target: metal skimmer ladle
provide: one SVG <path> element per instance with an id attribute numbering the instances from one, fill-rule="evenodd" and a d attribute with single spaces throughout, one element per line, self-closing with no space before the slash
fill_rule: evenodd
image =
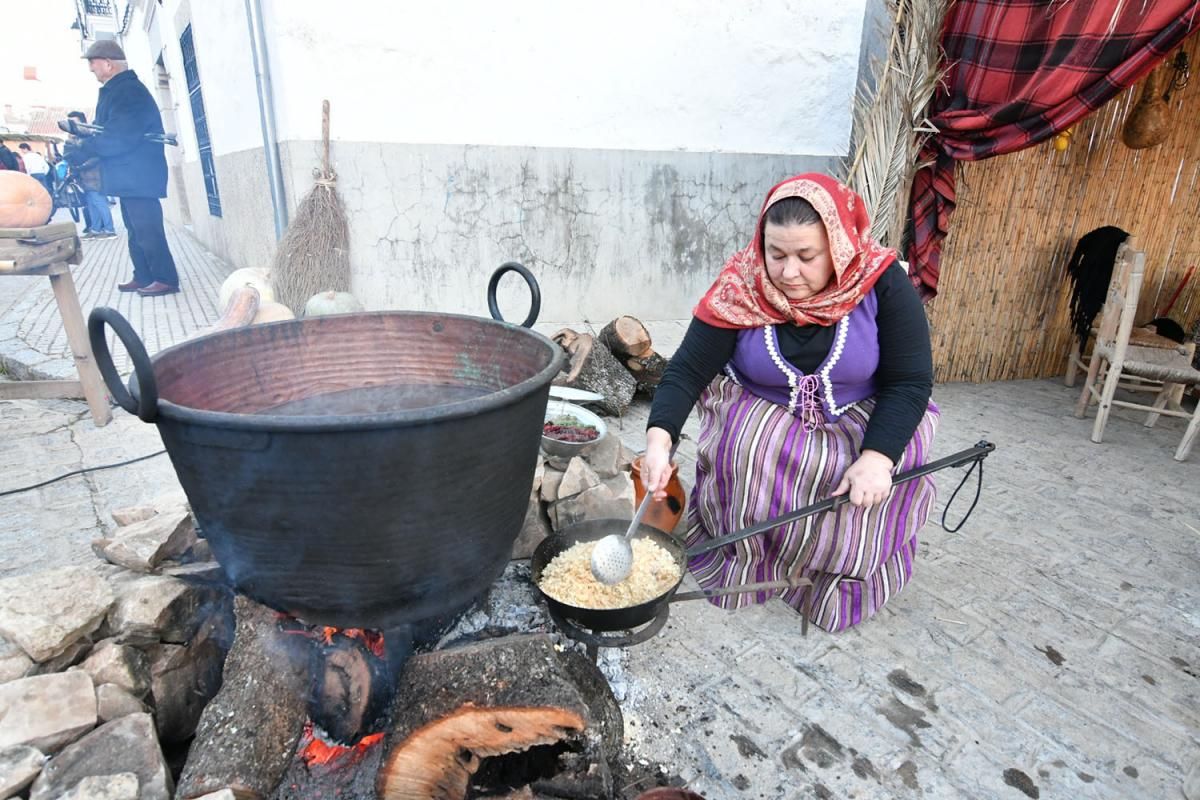
<path id="1" fill-rule="evenodd" d="M 631 541 L 652 500 L 653 493 L 647 490 L 625 535 L 611 534 L 600 539 L 594 547 L 591 558 L 591 572 L 598 581 L 607 585 L 614 585 L 626 579 L 632 571 L 633 555 Z M 672 463 L 678 444 L 677 442 L 672 445 L 668 457 L 668 464 Z"/>
<path id="2" fill-rule="evenodd" d="M 594 547 L 591 558 L 591 568 L 593 576 L 602 583 L 609 585 L 618 584 L 631 574 L 633 559 L 631 540 L 647 510 L 654 494 L 647 490 L 625 535 L 611 534 L 600 539 Z"/>

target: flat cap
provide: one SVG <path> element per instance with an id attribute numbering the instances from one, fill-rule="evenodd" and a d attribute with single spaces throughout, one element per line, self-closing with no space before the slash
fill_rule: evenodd
<path id="1" fill-rule="evenodd" d="M 105 40 L 99 40 L 93 43 L 81 57 L 85 59 L 105 59 L 121 61 L 126 60 L 126 56 L 123 50 L 115 40 L 107 39 Z"/>

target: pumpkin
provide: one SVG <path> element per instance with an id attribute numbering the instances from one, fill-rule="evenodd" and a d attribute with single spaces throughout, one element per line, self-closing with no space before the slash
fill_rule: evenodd
<path id="1" fill-rule="evenodd" d="M 52 202 L 49 192 L 38 180 L 24 173 L 0 169 L 0 228 L 26 228 L 44 225 L 49 221 L 52 211 Z"/>
<path id="2" fill-rule="evenodd" d="M 274 302 L 275 298 L 273 289 L 270 280 L 269 270 L 253 268 L 242 268 L 235 271 L 227 277 L 220 287 L 218 305 L 218 309 L 226 309 L 235 291 L 245 286 L 251 286 L 259 291 L 259 305 Z"/>
<path id="3" fill-rule="evenodd" d="M 344 292 L 327 291 L 316 294 L 306 302 L 303 315 L 307 317 L 358 312 L 363 310 L 363 306 L 351 294 Z"/>
<path id="4" fill-rule="evenodd" d="M 268 302 L 260 304 L 257 313 L 253 319 L 252 324 L 259 324 L 278 321 L 291 320 L 295 318 L 294 313 L 286 305 L 276 302 Z"/>

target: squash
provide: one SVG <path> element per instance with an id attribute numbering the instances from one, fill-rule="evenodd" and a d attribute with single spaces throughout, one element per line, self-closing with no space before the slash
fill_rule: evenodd
<path id="1" fill-rule="evenodd" d="M 256 314 L 251 324 L 258 324 L 295 319 L 295 315 L 286 305 L 276 302 L 261 303 Z"/>
<path id="2" fill-rule="evenodd" d="M 0 228 L 26 228 L 44 225 L 49 221 L 52 211 L 52 202 L 49 192 L 38 180 L 24 173 L 0 169 Z"/>
<path id="3" fill-rule="evenodd" d="M 347 292 L 341 292 L 328 291 L 316 294 L 306 302 L 304 310 L 305 317 L 358 312 L 362 311 L 363 307 L 359 301 Z"/>
<path id="4" fill-rule="evenodd" d="M 218 308 L 223 310 L 227 308 L 230 300 L 236 290 L 245 286 L 251 286 L 259 291 L 259 304 L 275 302 L 275 295 L 271 284 L 269 270 L 253 268 L 240 268 L 229 275 L 222 284 L 219 291 Z"/>
<path id="5" fill-rule="evenodd" d="M 247 285 L 235 288 L 221 316 L 214 324 L 211 331 L 225 330 L 248 325 L 255 318 L 260 306 L 260 293 L 254 286 Z"/>

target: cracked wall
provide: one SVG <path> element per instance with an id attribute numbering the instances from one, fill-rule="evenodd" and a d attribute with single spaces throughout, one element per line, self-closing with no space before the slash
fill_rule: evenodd
<path id="1" fill-rule="evenodd" d="M 486 314 L 486 285 L 494 268 L 511 259 L 527 265 L 540 280 L 543 321 L 605 321 L 625 312 L 649 319 L 685 318 L 727 257 L 746 243 L 765 191 L 781 178 L 799 171 L 835 169 L 835 160 L 823 157 L 678 153 L 336 142 L 332 147 L 339 188 L 350 222 L 354 293 L 371 309 L 392 308 Z M 316 142 L 290 142 L 282 148 L 289 203 L 292 208 L 312 187 L 311 168 L 320 159 Z M 523 319 L 529 298 L 518 277 L 510 276 L 501 283 L 500 306 L 508 317 Z M 259 227 L 270 228 L 269 214 L 259 214 Z"/>

